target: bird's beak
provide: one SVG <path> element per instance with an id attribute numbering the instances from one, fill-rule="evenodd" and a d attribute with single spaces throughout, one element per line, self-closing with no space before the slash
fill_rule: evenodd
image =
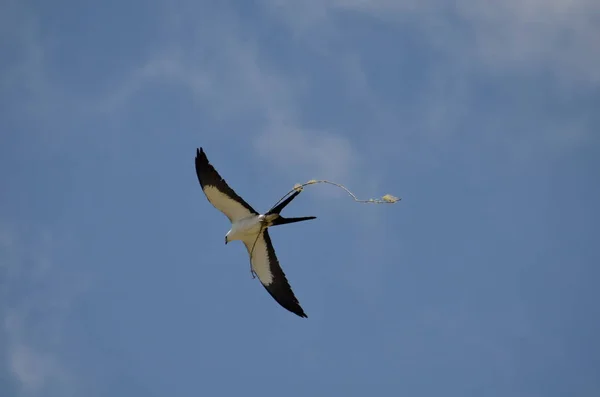
<path id="1" fill-rule="evenodd" d="M 227 236 L 225 238 L 225 243 L 227 246 L 228 241 Z"/>

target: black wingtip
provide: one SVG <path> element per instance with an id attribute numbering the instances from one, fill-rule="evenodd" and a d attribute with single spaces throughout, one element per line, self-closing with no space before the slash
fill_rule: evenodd
<path id="1" fill-rule="evenodd" d="M 197 147 L 197 151 L 195 159 L 196 167 L 198 171 L 198 167 L 202 166 L 206 166 L 209 162 L 207 157 L 202 147 L 198 148 Z"/>
<path id="2" fill-rule="evenodd" d="M 307 314 L 306 314 L 302 308 L 298 305 L 298 306 L 290 308 L 291 307 L 283 307 L 292 313 L 302 318 L 308 318 Z"/>
<path id="3" fill-rule="evenodd" d="M 282 294 L 280 288 L 283 286 L 270 285 L 272 286 L 264 286 L 267 291 L 283 308 L 296 315 L 303 318 L 307 318 L 308 317 L 293 294 L 290 289 L 291 297 L 286 294 Z M 286 282 L 287 285 L 287 279 Z"/>
<path id="4" fill-rule="evenodd" d="M 290 308 L 286 307 L 285 308 L 291 312 L 302 318 L 308 318 L 308 317 L 301 306 L 298 304 L 294 305 L 296 306 Z"/>

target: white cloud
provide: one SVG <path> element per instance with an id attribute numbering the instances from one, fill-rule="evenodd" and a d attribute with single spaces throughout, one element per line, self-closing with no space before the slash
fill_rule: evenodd
<path id="1" fill-rule="evenodd" d="M 14 342 L 11 347 L 10 358 L 11 370 L 18 380 L 24 387 L 28 394 L 38 393 L 42 388 L 48 377 L 56 366 L 52 364 L 48 358 L 42 356 L 28 347 Z"/>
<path id="2" fill-rule="evenodd" d="M 41 348 L 34 345 L 21 335 L 29 333 L 27 329 L 23 327 L 18 318 L 19 315 L 14 313 L 8 315 L 5 321 L 8 337 L 8 365 L 13 375 L 21 387 L 24 396 L 47 396 L 49 388 L 61 390 L 62 395 L 69 395 L 73 385 L 73 381 L 68 373 L 61 364 L 56 354 L 51 352 L 46 352 Z"/>
<path id="3" fill-rule="evenodd" d="M 44 396 L 57 393 L 63 396 L 71 395 L 75 386 L 74 378 L 62 362 L 60 350 L 65 340 L 63 323 L 75 295 L 80 292 L 83 284 L 75 283 L 71 284 L 73 280 L 65 280 L 68 270 L 62 269 L 54 263 L 52 257 L 56 242 L 49 234 L 28 233 L 29 237 L 25 238 L 23 234 L 8 226 L 0 224 L 0 261 L 3 265 L 0 269 L 2 277 L 0 284 L 0 349 L 7 352 L 2 366 L 9 369 L 13 378 L 17 383 L 22 396 Z"/>
<path id="4" fill-rule="evenodd" d="M 8 22 L 1 27 L 17 43 L 17 55 L 9 64 L 9 70 L 2 70 L 1 85 L 25 96 L 13 103 L 32 120 L 44 121 L 44 130 L 50 126 L 61 135 L 68 135 L 64 128 L 59 127 L 75 117 L 82 119 L 97 116 L 124 115 L 129 101 L 136 100 L 144 89 L 157 83 L 166 83 L 190 91 L 200 107 L 211 109 L 212 116 L 223 121 L 240 120 L 253 120 L 248 129 L 234 133 L 238 135 L 252 134 L 257 154 L 277 169 L 288 170 L 292 167 L 307 167 L 319 175 L 349 176 L 355 155 L 350 142 L 335 131 L 307 128 L 297 114 L 296 96 L 302 85 L 300 78 L 274 69 L 269 60 L 263 56 L 252 34 L 240 30 L 234 13 L 226 7 L 210 13 L 198 12 L 197 6 L 189 4 L 185 12 L 171 7 L 165 12 L 165 21 L 177 21 L 167 35 L 173 37 L 166 46 L 159 47 L 146 59 L 139 60 L 137 68 L 123 72 L 121 81 L 114 84 L 103 94 L 73 95 L 49 79 L 46 73 L 46 54 L 52 49 L 48 45 L 49 39 L 42 39 L 34 10 L 10 1 L 5 7 L 2 20 Z M 67 137 L 39 135 L 50 143 L 60 145 Z M 180 35 L 181 26 L 192 27 L 191 34 Z M 275 154 L 265 151 L 265 141 Z"/>
<path id="5" fill-rule="evenodd" d="M 299 34 L 315 38 L 310 32 L 318 28 L 321 37 L 329 32 L 329 39 L 340 36 L 336 29 L 334 16 L 342 12 L 358 13 L 366 17 L 378 18 L 389 23 L 411 26 L 419 30 L 438 50 L 454 55 L 454 61 L 463 63 L 466 57 L 471 62 L 477 62 L 489 72 L 502 72 L 508 70 L 534 72 L 547 69 L 565 84 L 600 84 L 600 53 L 596 50 L 600 29 L 596 16 L 600 11 L 600 3 L 593 0 L 525 0 L 490 1 L 458 0 L 450 3 L 437 0 L 414 1 L 378 0 L 329 0 L 298 3 L 275 0 L 265 0 L 268 9 L 281 17 Z M 461 67 L 473 67 L 464 63 Z"/>
<path id="6" fill-rule="evenodd" d="M 4 52 L 11 55 L 10 60 L 2 65 L 0 69 L 0 86 L 5 93 L 11 93 L 25 99 L 30 107 L 39 107 L 43 105 L 35 99 L 45 95 L 47 82 L 43 73 L 45 56 L 45 51 L 39 40 L 39 27 L 37 21 L 24 6 L 13 1 L 3 2 L 0 8 L 0 49 Z"/>
<path id="7" fill-rule="evenodd" d="M 324 131 L 312 131 L 305 129 L 300 129 L 296 126 L 283 123 L 275 123 L 268 126 L 264 133 L 258 135 L 255 141 L 255 145 L 258 153 L 286 170 L 294 171 L 294 175 L 301 175 L 307 179 L 330 179 L 335 181 L 349 178 L 350 172 L 356 164 L 354 151 L 347 140 L 337 135 Z M 296 181 L 302 183 L 306 180 Z"/>
<path id="8" fill-rule="evenodd" d="M 372 119 L 374 139 L 370 140 L 371 150 L 385 156 L 401 156 L 405 159 L 419 152 L 420 158 L 413 161 L 436 161 L 439 150 L 456 146 L 447 144 L 457 140 L 474 148 L 494 148 L 515 164 L 535 158 L 532 154 L 570 151 L 587 143 L 593 135 L 592 120 L 586 112 L 570 109 L 562 113 L 556 103 L 556 112 L 543 112 L 543 99 L 534 93 L 540 83 L 549 90 L 549 101 L 557 102 L 561 95 L 573 98 L 588 95 L 600 84 L 600 52 L 596 50 L 600 26 L 594 18 L 600 11 L 600 3 L 590 0 L 554 1 L 532 0 L 487 1 L 459 0 L 449 3 L 436 0 L 413 1 L 375 0 L 328 0 L 297 3 L 274 0 L 264 0 L 263 4 L 271 16 L 284 23 L 297 37 L 320 53 L 327 53 L 347 80 L 349 89 L 365 103 L 365 116 Z M 396 34 L 411 31 L 423 39 L 419 44 L 436 57 L 424 65 L 426 75 L 420 88 L 408 94 L 402 93 L 399 99 L 411 94 L 411 101 L 400 106 L 382 98 L 379 92 L 371 88 L 372 81 L 382 79 L 374 75 L 377 66 L 355 43 L 355 34 L 349 20 L 357 21 L 357 16 L 373 27 L 374 23 L 401 30 Z M 509 103 L 510 91 L 501 92 L 506 102 L 482 112 L 477 110 L 484 97 L 481 92 L 482 82 L 507 82 L 507 90 L 519 89 L 519 82 L 532 85 L 530 102 L 516 94 Z M 411 52 L 404 54 L 400 52 L 389 57 L 412 56 Z"/>
<path id="9" fill-rule="evenodd" d="M 290 171 L 304 168 L 310 171 L 311 177 L 328 177 L 345 178 L 349 177 L 358 157 L 350 142 L 335 131 L 306 127 L 299 116 L 296 97 L 302 89 L 302 78 L 274 69 L 268 58 L 263 57 L 252 35 L 245 35 L 235 29 L 230 22 L 222 22 L 220 18 L 202 25 L 202 32 L 193 36 L 199 38 L 188 48 L 174 43 L 143 64 L 120 84 L 120 89 L 105 98 L 99 108 L 106 109 L 116 109 L 135 97 L 136 93 L 145 85 L 160 81 L 185 88 L 191 92 L 201 107 L 210 109 L 213 117 L 226 121 L 238 120 L 249 125 L 245 130 L 233 132 L 236 136 L 251 135 L 256 153 L 273 166 L 275 170 Z M 207 52 L 211 52 L 211 57 L 206 57 Z"/>
<path id="10" fill-rule="evenodd" d="M 464 0 L 457 3 L 457 13 L 472 25 L 475 47 L 482 61 L 492 70 L 503 68 L 539 70 L 548 69 L 565 83 L 600 84 L 600 54 L 595 49 L 600 32 L 600 26 L 594 18 L 600 11 L 600 3 L 588 0 L 556 1 L 531 0 L 525 1 L 482 2 Z"/>

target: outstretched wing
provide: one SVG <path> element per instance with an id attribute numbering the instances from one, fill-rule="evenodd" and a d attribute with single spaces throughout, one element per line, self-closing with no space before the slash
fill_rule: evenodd
<path id="1" fill-rule="evenodd" d="M 258 235 L 250 236 L 243 241 L 251 258 L 251 262 L 252 268 L 265 288 L 274 299 L 283 307 L 293 313 L 301 317 L 307 317 L 294 294 L 282 269 L 277 258 L 267 229 L 265 229 Z"/>
<path id="2" fill-rule="evenodd" d="M 195 160 L 195 166 L 198 179 L 204 193 L 211 204 L 226 215 L 231 222 L 233 222 L 254 215 L 258 214 L 255 210 L 232 190 L 209 162 L 202 148 L 199 148 Z"/>

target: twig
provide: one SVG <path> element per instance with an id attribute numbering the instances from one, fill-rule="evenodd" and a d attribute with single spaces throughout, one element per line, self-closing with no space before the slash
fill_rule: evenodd
<path id="1" fill-rule="evenodd" d="M 330 181 L 324 180 L 310 180 L 307 182 L 302 184 L 298 184 L 294 185 L 293 189 L 283 196 L 273 207 L 277 206 L 281 202 L 288 196 L 295 191 L 302 191 L 305 186 L 319 183 L 323 183 L 333 185 L 343 189 L 357 202 L 361 203 L 384 204 L 393 204 L 402 199 L 388 194 L 384 195 L 381 199 L 373 199 L 373 198 L 365 200 L 359 199 L 348 189 L 344 186 Z"/>

